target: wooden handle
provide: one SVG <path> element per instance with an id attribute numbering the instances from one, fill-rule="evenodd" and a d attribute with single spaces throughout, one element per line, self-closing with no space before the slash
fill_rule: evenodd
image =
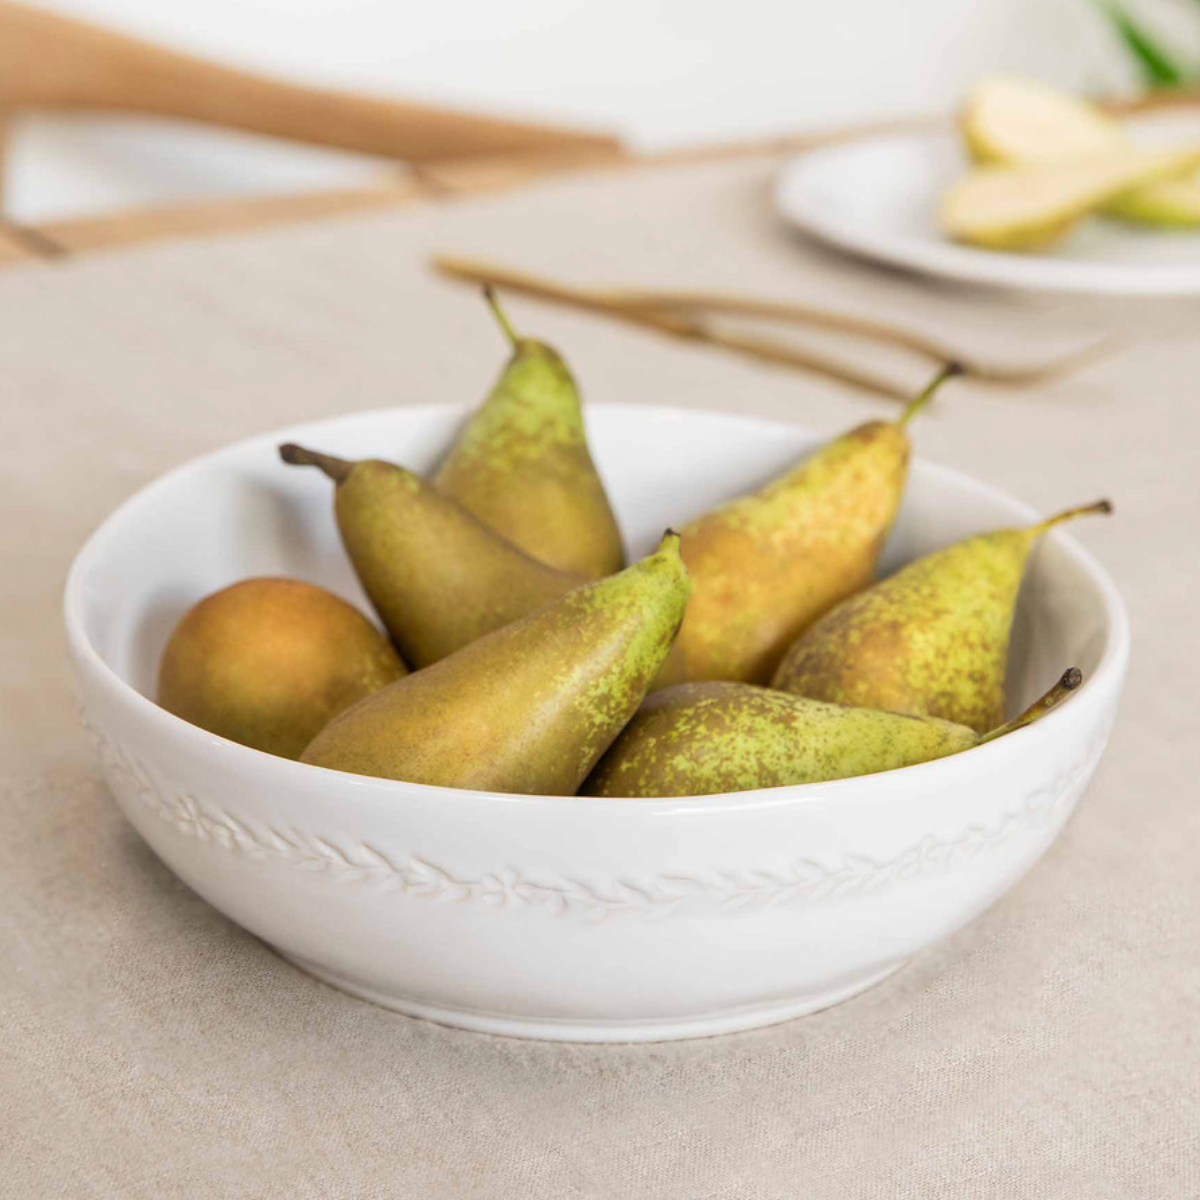
<path id="1" fill-rule="evenodd" d="M 0 221 L 0 264 L 4 264 L 28 261 L 35 261 L 40 257 L 49 257 L 28 243 L 23 230 Z"/>
<path id="2" fill-rule="evenodd" d="M 398 102 L 294 85 L 214 64 L 67 18 L 0 1 L 0 108 L 97 108 L 189 119 L 304 142 L 416 162 L 480 155 L 579 148 L 620 156 L 620 143 L 611 136 L 460 113 L 426 105 Z"/>
<path id="3" fill-rule="evenodd" d="M 1102 339 L 1073 354 L 1037 365 L 1013 366 L 988 363 L 960 353 L 913 330 L 844 313 L 807 306 L 706 293 L 671 293 L 624 289 L 599 290 L 571 286 L 498 265 L 439 254 L 430 261 L 437 272 L 460 281 L 501 288 L 649 328 L 676 337 L 708 343 L 762 361 L 814 371 L 860 389 L 907 402 L 912 399 L 912 389 L 814 349 L 743 331 L 714 328 L 706 318 L 722 314 L 757 316 L 833 330 L 895 345 L 940 362 L 955 361 L 962 371 L 980 381 L 1017 387 L 1043 383 L 1078 369 L 1114 351 L 1117 344 L 1111 337 Z"/>

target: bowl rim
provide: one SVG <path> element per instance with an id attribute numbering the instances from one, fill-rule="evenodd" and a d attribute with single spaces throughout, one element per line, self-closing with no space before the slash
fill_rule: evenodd
<path id="1" fill-rule="evenodd" d="M 113 509 L 88 536 L 69 566 L 63 596 L 63 614 L 69 647 L 78 664 L 84 664 L 113 699 L 145 720 L 158 723 L 166 735 L 192 742 L 197 753 L 216 744 L 236 770 L 243 759 L 247 770 L 278 772 L 281 788 L 326 776 L 340 788 L 352 788 L 357 799 L 399 806 L 416 795 L 439 798 L 443 804 L 468 801 L 578 811 L 619 809 L 664 817 L 822 802 L 832 799 L 869 803 L 882 791 L 893 793 L 897 781 L 919 788 L 923 782 L 936 785 L 955 773 L 996 768 L 1016 737 L 1032 750 L 1031 742 L 1051 739 L 1069 710 L 1090 693 L 1096 696 L 1106 684 L 1119 687 L 1130 653 L 1130 625 L 1124 602 L 1110 575 L 1091 553 L 1061 529 L 1049 533 L 1084 572 L 1101 597 L 1106 627 L 1105 646 L 1099 662 L 1071 698 L 1032 725 L 999 739 L 940 759 L 872 774 L 814 783 L 696 796 L 662 797 L 601 797 L 506 793 L 419 783 L 353 774 L 272 755 L 204 730 L 165 710 L 123 678 L 104 660 L 87 634 L 84 615 L 86 575 L 127 518 L 152 503 L 158 493 L 179 478 L 234 453 L 320 435 L 321 430 L 366 418 L 466 413 L 470 404 L 430 404 L 358 410 L 243 438 L 182 462 L 145 484 Z M 693 410 L 675 406 L 591 402 L 584 410 L 644 415 L 652 413 L 671 419 L 705 418 L 759 426 L 823 440 L 827 436 L 801 424 L 721 410 Z M 1040 513 L 999 488 L 957 469 L 914 455 L 909 465 L 1009 507 L 1032 523 Z"/>

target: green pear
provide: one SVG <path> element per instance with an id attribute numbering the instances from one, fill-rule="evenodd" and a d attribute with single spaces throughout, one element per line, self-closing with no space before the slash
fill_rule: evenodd
<path id="1" fill-rule="evenodd" d="M 977 161 L 1004 164 L 1049 160 L 1126 148 L 1132 144 L 1119 123 L 1083 99 L 1038 82 L 998 76 L 981 82 L 972 89 L 961 114 L 961 128 L 968 148 Z M 1103 205 L 1104 214 L 1153 224 L 1188 227 L 1200 224 L 1200 179 L 1181 178 L 1136 187 Z"/>
<path id="2" fill-rule="evenodd" d="M 295 759 L 329 720 L 367 695 L 405 675 L 407 669 L 385 637 L 352 605 L 319 587 L 291 578 L 258 578 L 242 581 L 206 597 L 187 612 L 174 630 L 161 658 L 157 696 L 161 707 L 210 732 L 272 754 Z"/>
<path id="3" fill-rule="evenodd" d="M 614 797 L 697 796 L 820 782 L 882 772 L 956 754 L 1031 723 L 1081 683 L 1081 674 L 1073 668 L 1044 696 L 1018 718 L 982 737 L 967 727 L 933 718 L 915 717 L 826 703 L 747 684 L 716 682 L 679 685 L 650 696 L 584 784 L 581 795 Z"/>
<path id="4" fill-rule="evenodd" d="M 1004 529 L 970 538 L 919 559 L 874 586 L 844 601 L 803 634 L 786 654 L 771 683 L 774 688 L 823 701 L 948 720 L 983 733 L 1003 722 L 1005 681 L 1011 625 L 1028 555 L 1040 534 L 1080 515 L 1111 512 L 1111 503 L 1102 501 L 1063 512 L 1024 529 Z"/>
<path id="5" fill-rule="evenodd" d="M 489 288 L 484 293 L 512 346 L 512 355 L 488 397 L 464 427 L 435 475 L 436 486 L 526 553 L 549 566 L 592 580 L 621 569 L 625 562 L 620 533 L 600 476 L 590 456 L 577 386 L 561 356 L 545 343 L 516 335 Z"/>
<path id="6" fill-rule="evenodd" d="M 289 444 L 279 448 L 285 463 L 317 466 L 335 482 L 335 513 L 343 542 L 363 587 L 404 659 L 416 669 L 434 663 L 482 636 L 541 607 L 583 581 L 534 560 L 410 470 L 379 460 L 347 461 Z"/>
<path id="7" fill-rule="evenodd" d="M 680 667 L 666 683 L 720 679 L 766 683 L 786 649 L 805 628 L 842 599 L 867 585 L 874 577 L 878 555 L 896 516 L 905 485 L 910 447 L 906 424 L 929 401 L 940 384 L 962 369 L 953 364 L 942 371 L 895 421 L 870 421 L 837 438 L 758 491 L 736 498 L 683 527 L 683 555 L 693 581 L 693 592 L 672 665 Z"/>
<path id="8" fill-rule="evenodd" d="M 1084 216 L 1138 187 L 1175 178 L 1200 167 L 1200 149 L 1154 150 L 1129 147 L 1049 161 L 1037 161 L 1008 166 L 978 166 L 947 189 L 942 199 L 940 219 L 943 230 L 955 240 L 992 249 L 1029 250 L 1049 245 L 1063 236 Z"/>
<path id="9" fill-rule="evenodd" d="M 351 709 L 326 727 L 303 754 L 303 762 L 349 772 L 457 788 L 545 795 L 572 795 L 636 710 L 666 656 L 683 614 L 690 588 L 675 533 L 667 533 L 657 551 L 616 575 L 576 588 L 539 611 L 490 634 Z"/>

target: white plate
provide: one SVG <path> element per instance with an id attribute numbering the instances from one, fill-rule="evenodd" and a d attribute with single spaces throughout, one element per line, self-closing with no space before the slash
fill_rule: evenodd
<path id="1" fill-rule="evenodd" d="M 888 134 L 810 152 L 791 162 L 780 175 L 775 198 L 783 216 L 803 231 L 841 249 L 863 257 L 926 274 L 964 281 L 1032 290 L 1156 296 L 1200 295 L 1200 233 L 1162 230 L 1098 218 L 1088 220 L 1053 249 L 1034 254 L 1004 253 L 954 244 L 941 234 L 936 219 L 939 194 L 967 165 L 954 134 Z"/>

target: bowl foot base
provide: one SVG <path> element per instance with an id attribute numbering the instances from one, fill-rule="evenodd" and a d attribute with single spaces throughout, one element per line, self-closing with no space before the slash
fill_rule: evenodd
<path id="1" fill-rule="evenodd" d="M 907 963 L 905 959 L 848 979 L 834 987 L 787 1000 L 742 1006 L 711 1013 L 675 1018 L 612 1020 L 514 1016 L 491 1012 L 427 1004 L 380 991 L 330 971 L 311 962 L 280 952 L 283 957 L 301 970 L 336 989 L 397 1012 L 455 1028 L 495 1035 L 550 1041 L 592 1043 L 658 1042 L 712 1036 L 764 1027 L 820 1011 L 847 1000 L 884 981 Z"/>

